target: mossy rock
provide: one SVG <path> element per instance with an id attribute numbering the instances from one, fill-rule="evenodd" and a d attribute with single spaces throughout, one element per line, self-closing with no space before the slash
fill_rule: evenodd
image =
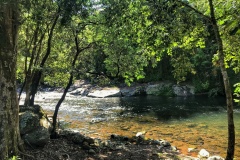
<path id="1" fill-rule="evenodd" d="M 172 97 L 170 96 L 175 96 L 175 95 L 172 88 L 172 84 L 170 83 L 157 83 L 159 84 L 155 84 L 147 86 L 146 91 L 147 95 L 165 96 L 167 96 Z"/>
<path id="2" fill-rule="evenodd" d="M 39 116 L 30 111 L 27 111 L 19 114 L 20 117 L 19 122 L 20 132 L 22 135 L 30 132 L 36 129 L 40 126 L 39 120 Z"/>
<path id="3" fill-rule="evenodd" d="M 19 110 L 20 114 L 22 112 L 30 111 L 38 115 L 40 119 L 42 116 L 46 116 L 46 115 L 44 111 L 40 105 L 27 106 L 25 105 L 19 105 Z"/>
<path id="4" fill-rule="evenodd" d="M 31 146 L 36 146 L 36 147 L 40 146 L 40 147 L 45 145 L 50 139 L 50 135 L 47 129 L 43 127 L 40 127 L 38 128 L 32 132 L 29 133 L 24 135 L 22 138 L 26 144 L 30 145 Z"/>

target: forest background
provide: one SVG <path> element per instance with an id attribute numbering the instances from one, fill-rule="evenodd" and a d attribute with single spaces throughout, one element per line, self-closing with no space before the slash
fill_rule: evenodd
<path id="1" fill-rule="evenodd" d="M 43 84 L 58 87 L 66 86 L 70 76 L 70 73 L 74 75 L 73 79 L 87 79 L 91 82 L 97 83 L 101 85 L 114 85 L 124 82 L 129 85 L 134 82 L 173 81 L 177 83 L 183 83 L 185 82 L 193 84 L 197 93 L 204 93 L 208 92 L 209 96 L 224 94 L 224 87 L 219 65 L 217 40 L 209 17 L 210 11 L 208 5 L 208 1 L 145 1 L 141 0 L 133 1 L 77 1 L 73 0 L 63 1 L 29 1 L 24 2 L 21 6 L 21 23 L 19 35 L 17 71 L 17 78 L 18 82 L 25 85 L 25 90 L 29 95 L 33 95 L 38 87 L 39 81 Z M 224 46 L 225 64 L 228 71 L 232 87 L 239 87 L 239 28 L 238 1 L 218 1 L 214 6 L 216 10 L 216 16 Z M 75 64 L 71 63 L 75 60 Z"/>

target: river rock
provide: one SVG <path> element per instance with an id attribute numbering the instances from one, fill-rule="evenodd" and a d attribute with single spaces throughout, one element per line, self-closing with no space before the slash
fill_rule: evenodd
<path id="1" fill-rule="evenodd" d="M 49 141 L 50 137 L 50 133 L 52 126 L 47 116 L 44 112 L 41 106 L 37 105 L 33 105 L 35 106 L 20 106 L 19 121 L 19 123 L 20 133 L 25 143 L 33 147 L 36 146 L 43 146 Z"/>
<path id="2" fill-rule="evenodd" d="M 97 89 L 93 89 L 93 90 L 89 92 L 87 96 L 89 97 L 98 98 L 113 97 L 120 97 L 121 95 L 120 89 L 116 87 L 112 88 L 104 87 L 106 88 Z"/>
<path id="3" fill-rule="evenodd" d="M 30 111 L 26 111 L 26 112 L 19 113 L 19 122 L 20 134 L 23 135 L 32 131 L 36 130 L 40 125 L 39 121 L 39 116 Z"/>
<path id="4" fill-rule="evenodd" d="M 145 87 L 146 86 L 134 86 L 132 87 L 127 87 L 121 88 L 121 95 L 126 97 L 130 97 L 135 96 L 144 95 L 146 94 Z"/>
<path id="5" fill-rule="evenodd" d="M 166 147 L 171 146 L 171 145 L 168 141 L 164 140 L 161 140 L 160 142 L 161 146 Z"/>
<path id="6" fill-rule="evenodd" d="M 80 85 L 76 84 L 77 85 L 74 84 L 75 89 L 71 91 L 69 91 L 69 94 L 72 95 L 78 96 L 76 95 L 87 96 L 89 94 L 90 90 L 94 88 L 95 87 L 90 84 L 84 83 Z"/>
<path id="7" fill-rule="evenodd" d="M 188 152 L 195 152 L 196 150 L 196 148 L 188 148 Z"/>
<path id="8" fill-rule="evenodd" d="M 195 94 L 194 87 L 190 85 L 173 85 L 172 88 L 175 95 L 180 96 L 191 96 Z"/>
<path id="9" fill-rule="evenodd" d="M 208 160 L 223 160 L 225 159 L 219 156 L 212 156 L 207 159 Z"/>
<path id="10" fill-rule="evenodd" d="M 75 130 L 69 129 L 65 129 L 67 130 L 60 130 L 59 135 L 66 138 L 67 139 L 71 141 L 76 144 L 82 144 L 85 138 L 82 134 L 78 133 L 80 132 Z"/>
<path id="11" fill-rule="evenodd" d="M 176 95 L 177 96 L 188 96 L 193 95 L 195 94 L 194 87 L 190 85 L 174 85 L 173 83 L 169 82 L 164 82 L 152 83 L 134 84 L 131 86 L 120 85 L 119 87 L 99 87 L 95 85 L 90 84 L 89 82 L 81 81 L 76 81 L 72 87 L 71 91 L 70 89 L 69 91 L 71 95 L 78 95 L 92 97 L 96 98 L 115 97 L 119 97 L 124 96 L 129 97 L 129 96 L 150 95 L 157 95 L 172 96 Z"/>
<path id="12" fill-rule="evenodd" d="M 45 145 L 50 139 L 50 135 L 47 129 L 43 127 L 40 127 L 35 130 L 22 136 L 22 138 L 26 144 L 30 145 L 31 146 L 39 146 L 41 147 Z"/>
<path id="13" fill-rule="evenodd" d="M 208 158 L 210 156 L 209 152 L 204 149 L 201 149 L 198 154 L 198 157 L 201 158 Z"/>
<path id="14" fill-rule="evenodd" d="M 89 149 L 88 153 L 89 151 L 89 154 L 96 154 L 96 153 L 93 149 Z"/>
<path id="15" fill-rule="evenodd" d="M 162 83 L 155 84 L 151 84 L 146 87 L 146 94 L 149 95 L 162 95 L 166 94 L 163 92 L 171 92 L 172 89 L 171 88 L 172 84 L 167 82 L 160 82 Z"/>
<path id="16" fill-rule="evenodd" d="M 71 95 L 82 95 L 84 93 L 85 89 L 83 88 L 78 88 L 68 93 Z"/>

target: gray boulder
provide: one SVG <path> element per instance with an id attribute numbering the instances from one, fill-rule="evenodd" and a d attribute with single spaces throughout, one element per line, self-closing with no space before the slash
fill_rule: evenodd
<path id="1" fill-rule="evenodd" d="M 135 96 L 144 95 L 146 94 L 145 87 L 143 86 L 136 86 L 134 87 L 127 87 L 121 88 L 121 95 L 124 96 L 128 97 Z"/>
<path id="2" fill-rule="evenodd" d="M 194 87 L 190 85 L 173 85 L 172 88 L 175 95 L 180 96 L 191 96 L 195 94 Z"/>
<path id="3" fill-rule="evenodd" d="M 45 145 L 50 139 L 50 134 L 47 129 L 41 126 L 42 127 L 39 127 L 35 130 L 22 136 L 22 138 L 26 144 L 30 145 L 31 146 L 39 146 L 41 147 Z"/>
<path id="4" fill-rule="evenodd" d="M 20 118 L 19 116 L 19 122 L 20 134 L 23 135 L 32 131 L 36 130 L 40 125 L 39 120 L 39 116 L 30 111 L 25 111 L 27 112 L 23 112 L 19 114 Z"/>
<path id="5" fill-rule="evenodd" d="M 165 82 L 160 82 L 162 83 L 155 84 L 151 84 L 146 87 L 146 94 L 149 95 L 164 95 L 166 96 L 173 95 L 172 86 L 171 88 L 172 84 L 171 83 Z"/>
<path id="6" fill-rule="evenodd" d="M 36 106 L 20 106 L 19 121 L 20 135 L 21 133 L 22 138 L 26 144 L 33 146 L 43 146 L 48 142 L 50 138 L 50 134 L 52 126 L 47 116 L 39 105 L 34 105 Z"/>
<path id="7" fill-rule="evenodd" d="M 106 88 L 97 89 L 93 89 L 93 90 L 89 92 L 87 96 L 89 97 L 98 98 L 113 97 L 120 97 L 121 95 L 120 89 L 116 87 L 111 87 L 113 88 L 104 87 Z"/>

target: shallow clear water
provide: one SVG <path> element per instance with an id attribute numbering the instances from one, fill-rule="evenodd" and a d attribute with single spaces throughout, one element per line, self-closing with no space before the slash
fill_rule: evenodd
<path id="1" fill-rule="evenodd" d="M 166 139 L 176 146 L 185 154 L 196 156 L 198 151 L 203 148 L 207 150 L 213 155 L 220 155 L 224 157 L 225 155 L 227 144 L 227 117 L 225 101 L 224 97 L 210 98 L 202 96 L 194 97 L 159 97 L 153 96 L 135 97 L 113 98 L 106 98 L 102 99 L 96 98 L 90 98 L 68 95 L 60 108 L 59 115 L 60 119 L 63 119 L 69 123 L 68 127 L 79 130 L 83 133 L 93 137 L 107 138 L 113 133 L 129 136 L 134 136 L 137 132 L 146 131 L 145 137 L 149 138 L 160 139 Z M 36 104 L 40 104 L 44 109 L 50 113 L 54 111 L 55 105 L 62 94 L 56 93 L 52 95 L 45 93 L 37 96 Z M 234 110 L 235 125 L 236 131 L 236 154 L 235 158 L 240 160 L 240 107 L 236 106 Z M 188 153 L 187 148 L 196 148 L 196 152 Z"/>

